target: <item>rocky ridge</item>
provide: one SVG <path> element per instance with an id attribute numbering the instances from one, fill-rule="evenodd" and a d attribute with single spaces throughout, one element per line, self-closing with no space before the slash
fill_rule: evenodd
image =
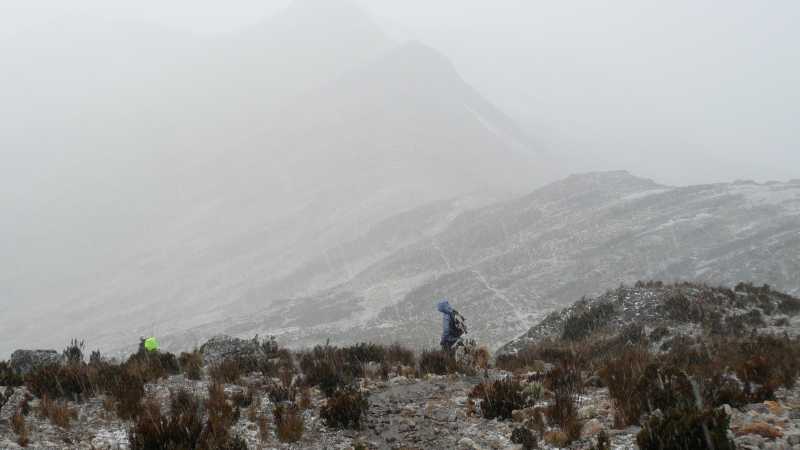
<path id="1" fill-rule="evenodd" d="M 707 333 L 719 335 L 741 335 L 751 333 L 796 336 L 800 333 L 800 299 L 774 290 L 767 286 L 755 286 L 742 282 L 733 289 L 693 283 L 665 284 L 661 282 L 649 282 L 628 286 L 623 286 L 596 297 L 584 298 L 570 306 L 552 313 L 523 335 L 504 345 L 498 353 L 513 353 L 530 345 L 534 345 L 548 340 L 577 339 L 596 332 L 618 333 L 622 330 L 640 328 L 649 337 L 654 348 L 669 347 L 669 342 L 677 337 L 696 337 Z"/>

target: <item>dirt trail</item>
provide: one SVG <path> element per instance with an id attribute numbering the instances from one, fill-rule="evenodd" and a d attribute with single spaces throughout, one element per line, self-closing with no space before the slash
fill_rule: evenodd
<path id="1" fill-rule="evenodd" d="M 511 444 L 507 437 L 510 432 L 505 424 L 489 423 L 467 416 L 466 411 L 467 393 L 481 381 L 481 377 L 463 377 L 449 380 L 445 377 L 434 377 L 429 379 L 406 382 L 402 380 L 393 382 L 386 389 L 373 393 L 370 397 L 370 405 L 365 430 L 362 434 L 372 448 L 427 448 L 446 449 L 469 448 L 508 448 Z"/>

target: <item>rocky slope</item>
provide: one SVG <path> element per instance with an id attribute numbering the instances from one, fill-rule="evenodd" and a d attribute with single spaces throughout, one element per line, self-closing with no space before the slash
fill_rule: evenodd
<path id="1" fill-rule="evenodd" d="M 321 409 L 329 402 L 319 387 L 310 388 L 301 415 L 305 430 L 297 443 L 281 442 L 273 418 L 273 409 L 287 402 L 271 397 L 270 386 L 281 386 L 285 377 L 253 372 L 223 386 L 226 403 L 237 411 L 230 425 L 230 434 L 240 438 L 240 445 L 253 449 L 347 449 L 358 448 L 381 449 L 524 449 L 511 441 L 514 430 L 538 426 L 538 449 L 583 449 L 592 448 L 604 434 L 611 449 L 636 449 L 636 437 L 640 430 L 639 426 L 617 427 L 614 418 L 615 406 L 606 387 L 586 379 L 581 395 L 575 397 L 575 416 L 581 426 L 572 443 L 562 444 L 563 433 L 547 418 L 542 425 L 533 424 L 529 419 L 553 404 L 553 393 L 546 389 L 531 407 L 515 409 L 509 418 L 488 419 L 483 404 L 470 399 L 478 383 L 512 379 L 520 380 L 523 386 L 541 386 L 542 371 L 509 371 L 492 368 L 478 371 L 477 375 L 454 373 L 447 375 L 422 374 L 413 367 L 399 365 L 383 371 L 376 362 L 363 365 L 364 377 L 357 380 L 358 390 L 368 395 L 369 405 L 360 427 L 341 429 L 330 426 L 321 415 Z M 135 421 L 121 419 L 114 410 L 115 398 L 101 393 L 77 402 L 69 400 L 61 403 L 74 413 L 66 426 L 45 417 L 45 399 L 33 396 L 26 387 L 0 389 L 0 448 L 20 448 L 20 427 L 11 424 L 15 416 L 22 417 L 29 448 L 80 449 L 127 449 L 131 447 L 130 433 Z M 723 407 L 731 418 L 729 435 L 741 449 L 799 449 L 800 443 L 800 386 L 792 389 L 778 389 L 773 400 L 745 405 L 739 408 Z M 245 341 L 218 337 L 203 346 L 206 374 L 194 380 L 184 373 L 145 383 L 143 395 L 147 404 L 155 403 L 163 415 L 175 409 L 176 394 L 183 391 L 203 401 L 209 401 L 210 369 L 226 360 L 267 357 L 259 341 Z"/>
<path id="2" fill-rule="evenodd" d="M 639 283 L 632 287 L 622 286 L 597 297 L 581 300 L 566 308 L 553 312 L 522 336 L 509 342 L 500 349 L 499 353 L 514 353 L 526 347 L 547 341 L 578 340 L 594 333 L 617 334 L 622 330 L 641 328 L 646 335 L 651 336 L 651 343 L 655 351 L 660 347 L 668 348 L 673 338 L 696 337 L 710 333 L 714 335 L 743 335 L 753 333 L 800 336 L 800 299 L 773 290 L 768 286 L 759 287 L 742 283 L 731 289 L 686 283 L 672 285 L 659 282 Z"/>
<path id="3" fill-rule="evenodd" d="M 433 307 L 436 299 L 447 297 L 467 318 L 474 337 L 494 347 L 522 334 L 551 311 L 586 294 L 598 295 L 606 290 L 641 279 L 686 280 L 732 286 L 745 279 L 793 294 L 800 293 L 800 182 L 761 184 L 747 182 L 671 188 L 622 172 L 579 174 L 549 185 L 517 200 L 495 204 L 463 213 L 435 233 L 422 237 L 349 274 L 348 281 L 335 287 L 295 297 L 283 296 L 259 309 L 256 303 L 245 314 L 203 324 L 170 337 L 177 343 L 190 346 L 197 337 L 224 332 L 245 335 L 257 332 L 277 334 L 293 345 L 305 345 L 330 339 L 337 342 L 368 340 L 413 342 L 416 346 L 430 346 L 438 342 L 438 317 Z M 266 301 L 272 292 L 263 289 L 256 298 Z M 358 248 L 362 241 L 356 240 L 345 247 Z M 339 270 L 347 265 L 345 257 L 337 265 Z M 381 236 L 380 227 L 372 231 Z"/>

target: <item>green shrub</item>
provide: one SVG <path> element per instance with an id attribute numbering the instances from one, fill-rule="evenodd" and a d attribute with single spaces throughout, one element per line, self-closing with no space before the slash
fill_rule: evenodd
<path id="1" fill-rule="evenodd" d="M 344 428 L 357 429 L 361 428 L 362 420 L 368 410 L 369 404 L 366 395 L 354 390 L 338 391 L 325 402 L 327 403 L 320 408 L 320 416 L 325 422 L 327 426 L 343 429 Z"/>
<path id="2" fill-rule="evenodd" d="M 734 450 L 736 445 L 728 438 L 729 418 L 722 410 L 713 410 L 699 411 L 695 409 L 689 409 L 675 408 L 662 415 L 653 415 L 643 426 L 637 437 L 637 444 L 641 450 L 700 450 L 704 449 L 723 450 Z"/>

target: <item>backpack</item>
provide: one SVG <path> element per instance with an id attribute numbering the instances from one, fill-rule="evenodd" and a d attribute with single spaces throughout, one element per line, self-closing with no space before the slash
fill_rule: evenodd
<path id="1" fill-rule="evenodd" d="M 455 310 L 450 313 L 449 328 L 449 335 L 455 338 L 458 338 L 467 333 L 467 328 L 465 323 L 465 319 Z"/>

